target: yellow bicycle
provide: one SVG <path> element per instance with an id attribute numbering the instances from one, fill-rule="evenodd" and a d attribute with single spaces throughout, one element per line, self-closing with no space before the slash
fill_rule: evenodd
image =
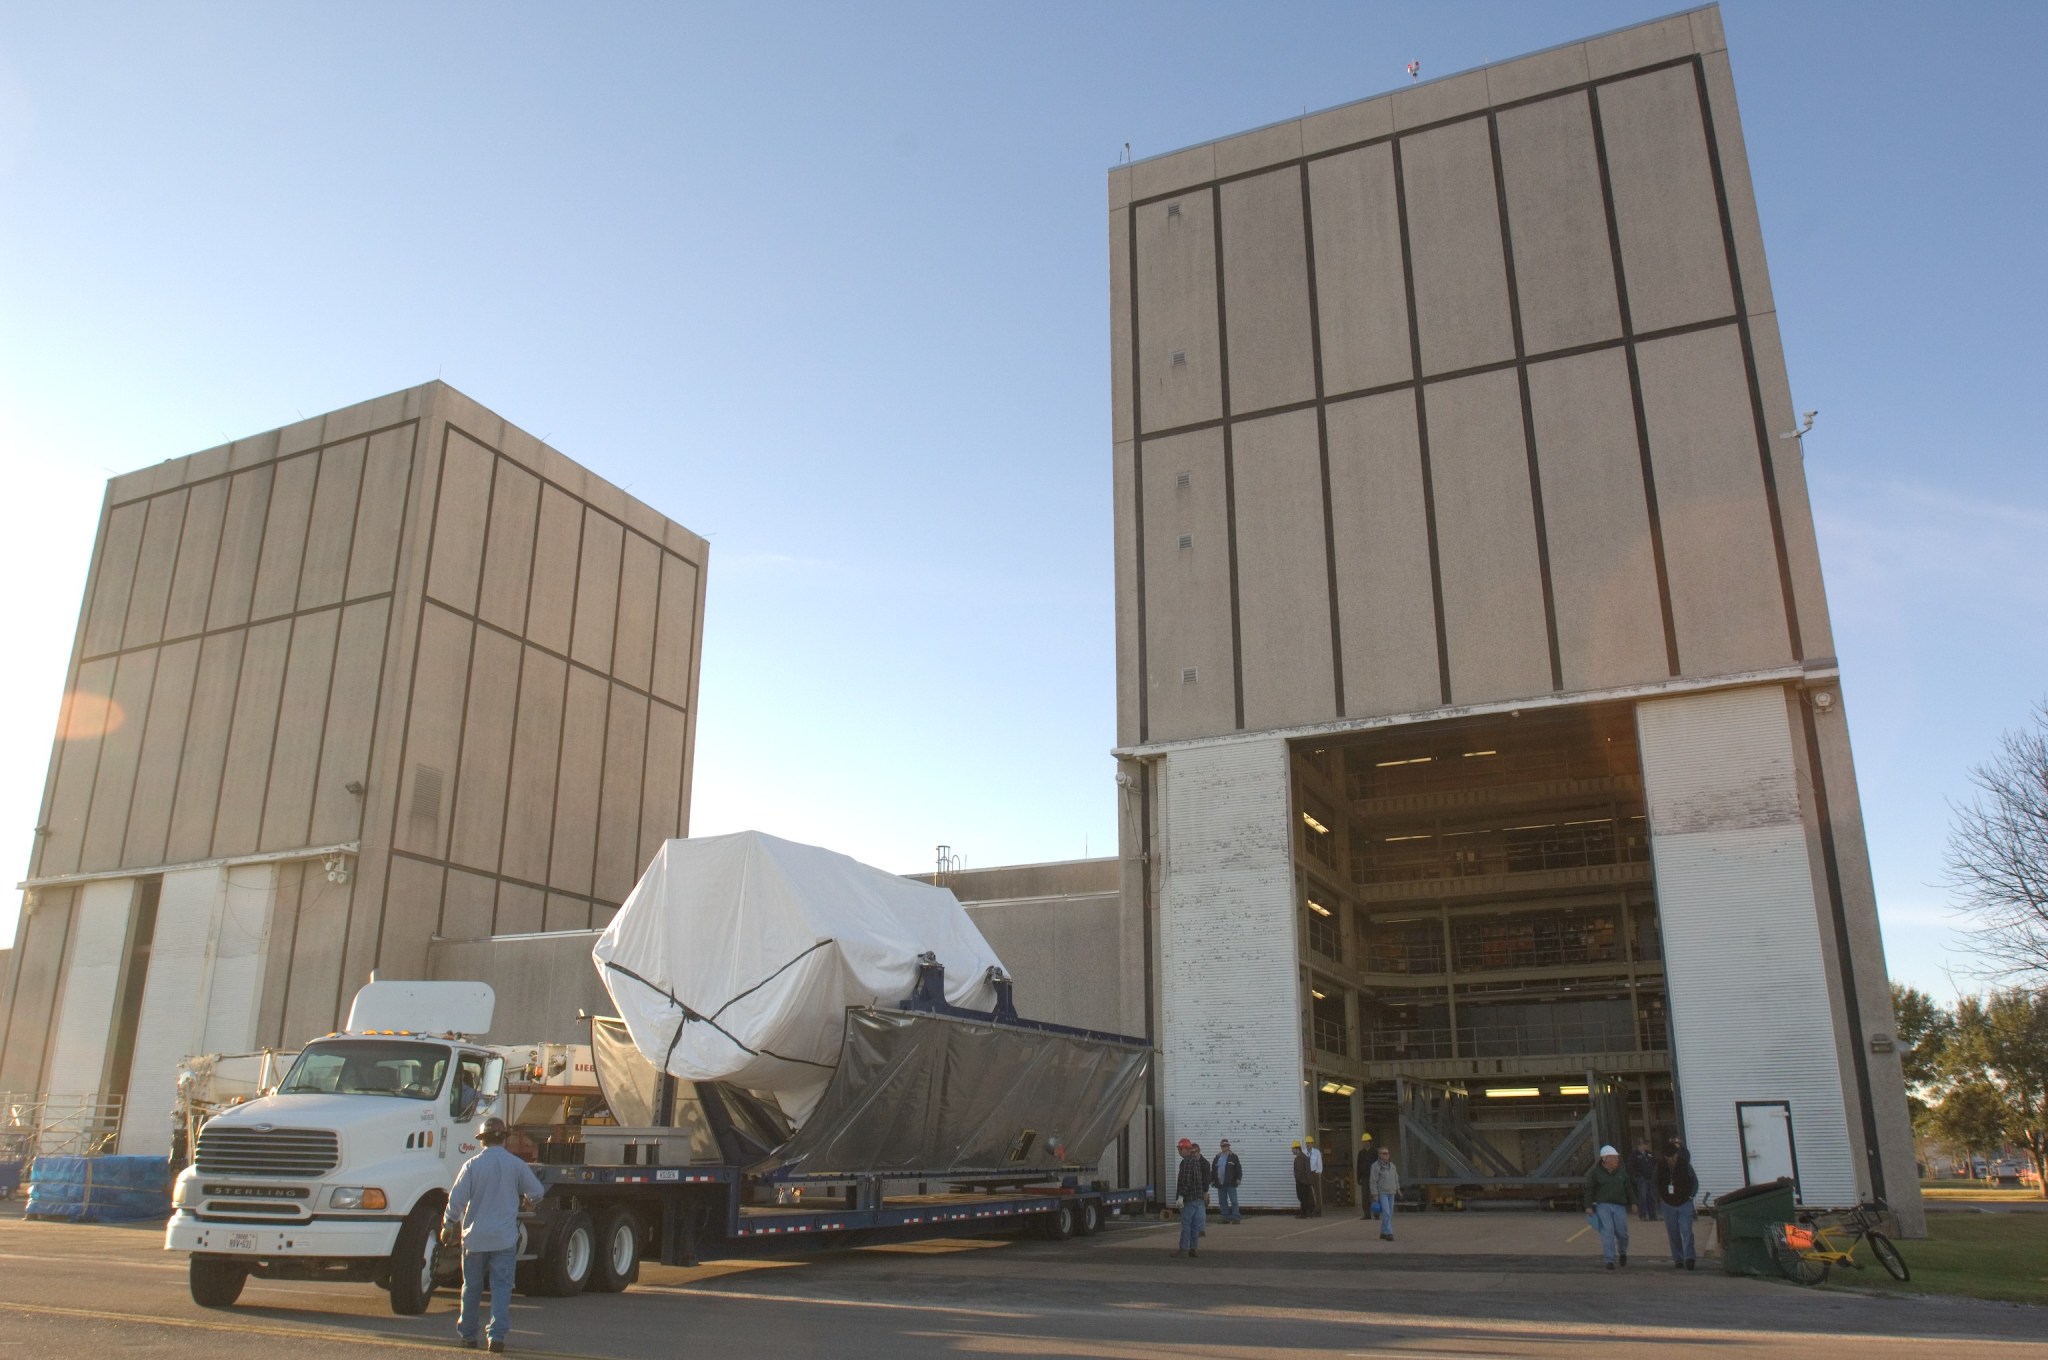
<path id="1" fill-rule="evenodd" d="M 1786 1278 L 1803 1285 L 1818 1285 L 1826 1279 L 1832 1267 L 1864 1268 L 1854 1253 L 1859 1242 L 1868 1242 L 1872 1254 L 1891 1277 L 1902 1282 L 1910 1280 L 1910 1270 L 1894 1244 L 1877 1226 L 1888 1209 L 1880 1199 L 1850 1210 L 1824 1216 L 1825 1223 L 1812 1214 L 1801 1215 L 1799 1222 L 1770 1225 L 1765 1237 L 1774 1264 Z"/>

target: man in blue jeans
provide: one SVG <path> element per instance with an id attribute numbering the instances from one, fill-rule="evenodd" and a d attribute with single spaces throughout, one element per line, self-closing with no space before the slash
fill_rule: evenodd
<path id="1" fill-rule="evenodd" d="M 457 1328 L 463 1346 L 477 1348 L 481 1331 L 490 1352 L 505 1352 L 509 1321 L 509 1307 L 517 1256 L 518 1220 L 522 1197 L 538 1201 L 546 1191 L 529 1166 L 503 1147 L 509 1130 L 503 1119 L 493 1116 L 481 1122 L 476 1135 L 483 1147 L 460 1168 L 449 1195 L 440 1236 L 444 1246 L 460 1245 L 463 1253 L 463 1289 Z M 481 1296 L 487 1281 L 491 1296 L 489 1326 L 481 1327 Z"/>
<path id="2" fill-rule="evenodd" d="M 1199 1240 L 1205 1230 L 1206 1196 L 1211 1183 L 1211 1173 L 1209 1165 L 1192 1141 L 1183 1138 L 1177 1145 L 1181 1158 L 1177 1174 L 1175 1194 L 1180 1204 L 1181 1227 L 1180 1244 L 1174 1255 L 1193 1258 L 1198 1255 Z"/>
<path id="3" fill-rule="evenodd" d="M 1218 1197 L 1219 1221 L 1223 1223 L 1242 1223 L 1239 1203 L 1239 1189 L 1242 1179 L 1242 1163 L 1232 1149 L 1229 1140 L 1225 1139 L 1220 1142 L 1220 1150 L 1213 1164 L 1212 1174 Z"/>

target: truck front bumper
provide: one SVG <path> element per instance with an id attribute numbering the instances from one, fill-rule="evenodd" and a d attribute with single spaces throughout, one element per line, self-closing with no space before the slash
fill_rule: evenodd
<path id="1" fill-rule="evenodd" d="M 345 1258 L 386 1257 L 392 1252 L 401 1223 L 397 1220 L 349 1220 L 329 1218 L 281 1225 L 209 1222 L 181 1209 L 172 1215 L 166 1233 L 165 1250 L 258 1257 Z"/>

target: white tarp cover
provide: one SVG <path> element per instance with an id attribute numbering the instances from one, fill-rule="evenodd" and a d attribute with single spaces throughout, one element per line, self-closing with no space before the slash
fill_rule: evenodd
<path id="1" fill-rule="evenodd" d="M 658 1067 L 689 1080 L 719 1080 L 775 1095 L 791 1118 L 802 1121 L 823 1092 L 838 1061 L 849 1006 L 892 1006 L 912 993 L 918 956 L 929 951 L 945 966 L 948 1002 L 988 1010 L 995 996 L 985 974 L 1001 962 L 950 891 L 905 879 L 834 852 L 753 832 L 666 842 L 597 942 L 592 956 L 637 1048 Z"/>

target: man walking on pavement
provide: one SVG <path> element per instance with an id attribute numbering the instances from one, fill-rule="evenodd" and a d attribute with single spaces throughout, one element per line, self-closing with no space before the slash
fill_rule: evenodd
<path id="1" fill-rule="evenodd" d="M 546 1192 L 529 1166 L 503 1147 L 509 1130 L 503 1119 L 493 1116 L 481 1121 L 476 1136 L 483 1147 L 461 1166 L 451 1189 L 439 1237 L 444 1247 L 462 1247 L 463 1283 L 457 1332 L 464 1347 L 477 1348 L 481 1334 L 490 1352 L 505 1352 L 509 1324 L 509 1309 L 518 1247 L 518 1218 L 522 1197 L 538 1201 Z M 482 1294 L 488 1282 L 491 1310 L 487 1327 L 482 1324 Z"/>
<path id="2" fill-rule="evenodd" d="M 1305 1139 L 1307 1153 L 1310 1165 L 1312 1190 L 1312 1216 L 1321 1216 L 1323 1211 L 1323 1156 L 1315 1138 L 1311 1136 Z"/>
<path id="3" fill-rule="evenodd" d="M 1238 1190 L 1242 1180 L 1242 1166 L 1228 1139 L 1223 1139 L 1212 1169 L 1212 1178 L 1218 1194 L 1219 1222 L 1233 1224 L 1242 1222 Z"/>
<path id="4" fill-rule="evenodd" d="M 1620 1155 L 1613 1145 L 1602 1145 L 1596 1162 L 1588 1171 L 1584 1186 L 1589 1220 L 1598 1232 L 1606 1269 L 1613 1270 L 1628 1263 L 1629 1221 L 1633 1188 L 1631 1179 L 1622 1168 Z"/>
<path id="5" fill-rule="evenodd" d="M 1659 1217 L 1658 1196 L 1654 1193 L 1658 1174 L 1658 1159 L 1651 1149 L 1648 1139 L 1639 1137 L 1628 1161 L 1629 1170 L 1635 1195 L 1637 1216 L 1645 1220 L 1655 1220 Z"/>
<path id="6" fill-rule="evenodd" d="M 1199 1148 L 1191 1140 L 1181 1139 L 1177 1145 L 1181 1158 L 1178 1170 L 1175 1193 L 1180 1205 L 1181 1231 L 1176 1256 L 1197 1257 L 1200 1238 L 1205 1230 L 1206 1196 L 1212 1181 L 1209 1165 L 1199 1154 Z"/>
<path id="7" fill-rule="evenodd" d="M 1658 1195 L 1663 1205 L 1663 1216 L 1674 1269 L 1696 1269 L 1694 1227 L 1697 1210 L 1694 1200 L 1699 1188 L 1698 1178 L 1691 1165 L 1689 1153 L 1677 1136 L 1667 1141 L 1665 1156 L 1658 1161 Z"/>
<path id="8" fill-rule="evenodd" d="M 1313 1190 L 1309 1158 L 1300 1141 L 1292 1143 L 1292 1166 L 1299 1205 L 1297 1217 L 1304 1219 L 1310 1217 L 1313 1211 Z"/>
<path id="9" fill-rule="evenodd" d="M 1392 1225 L 1396 1198 L 1400 1189 L 1398 1173 L 1392 1160 L 1390 1147 L 1381 1146 L 1364 1183 L 1371 1195 L 1370 1206 L 1380 1219 L 1380 1240 L 1390 1242 L 1394 1240 Z"/>
<path id="10" fill-rule="evenodd" d="M 1373 1145 L 1372 1135 L 1368 1132 L 1361 1136 L 1361 1144 L 1355 1155 L 1355 1186 L 1362 1219 L 1371 1219 L 1374 1215 L 1373 1201 L 1368 1189 L 1370 1171 L 1376 1160 Z"/>

